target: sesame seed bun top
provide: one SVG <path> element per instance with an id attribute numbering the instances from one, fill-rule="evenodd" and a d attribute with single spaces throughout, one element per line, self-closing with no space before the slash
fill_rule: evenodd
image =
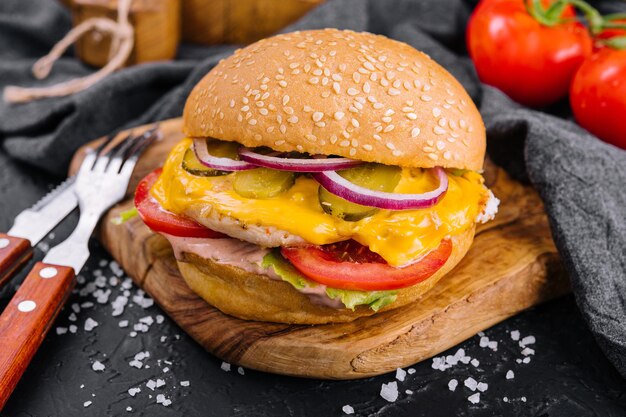
<path id="1" fill-rule="evenodd" d="M 482 169 L 485 150 L 485 130 L 480 114 L 465 90 L 453 76 L 425 54 L 406 44 L 378 35 L 330 29 L 282 34 L 256 42 L 223 60 L 198 83 L 189 96 L 184 111 L 184 134 L 193 137 L 212 137 L 223 140 L 239 142 L 247 146 L 267 146 L 280 151 L 293 151 L 342 156 L 361 160 L 408 167 L 431 167 L 438 166 L 476 170 Z"/>

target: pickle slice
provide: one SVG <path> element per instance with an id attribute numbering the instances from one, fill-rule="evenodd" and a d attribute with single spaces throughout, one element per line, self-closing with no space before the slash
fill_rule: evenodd
<path id="1" fill-rule="evenodd" d="M 226 175 L 232 173 L 229 171 L 217 170 L 204 165 L 198 160 L 191 146 L 185 153 L 183 158 L 182 167 L 184 170 L 195 176 L 204 176 L 206 177 Z M 207 147 L 210 154 L 219 157 L 224 157 L 237 160 L 239 159 L 238 152 L 239 144 L 235 142 L 230 142 L 207 139 Z"/>
<path id="2" fill-rule="evenodd" d="M 355 184 L 373 190 L 387 192 L 393 192 L 400 180 L 401 176 L 401 170 L 399 167 L 373 163 L 368 163 L 350 169 L 338 171 L 338 174 Z M 353 203 L 331 193 L 320 185 L 318 193 L 319 202 L 325 212 L 332 215 L 347 221 L 357 221 L 376 213 L 379 209 Z"/>
<path id="3" fill-rule="evenodd" d="M 267 168 L 257 168 L 249 170 L 236 172 L 233 184 L 234 190 L 240 195 L 247 198 L 261 199 L 274 197 L 289 189 L 294 184 L 295 176 L 292 172 L 280 171 Z"/>

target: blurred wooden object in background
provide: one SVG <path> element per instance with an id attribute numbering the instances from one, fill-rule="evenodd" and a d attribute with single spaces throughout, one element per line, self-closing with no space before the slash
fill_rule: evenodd
<path id="1" fill-rule="evenodd" d="M 135 35 L 133 51 L 127 61 L 127 65 L 159 60 L 174 59 L 180 38 L 180 24 L 181 0 L 133 0 L 130 9 L 129 21 L 134 27 Z M 76 46 L 76 53 L 79 58 L 90 65 L 101 67 L 108 63 L 112 36 L 93 30 L 78 40 Z M 117 21 L 118 0 L 70 0 L 74 26 L 92 17 L 106 17 Z"/>
<path id="2" fill-rule="evenodd" d="M 298 19 L 311 9 L 325 1 L 323 0 L 182 0 L 182 37 L 184 41 L 205 44 L 236 43 L 247 44 L 272 34 Z"/>

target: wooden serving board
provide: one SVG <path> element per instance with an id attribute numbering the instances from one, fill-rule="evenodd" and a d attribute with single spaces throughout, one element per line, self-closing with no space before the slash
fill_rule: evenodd
<path id="1" fill-rule="evenodd" d="M 419 301 L 404 307 L 357 320 L 352 323 L 310 326 L 245 321 L 224 314 L 206 303 L 188 288 L 178 271 L 171 248 L 165 239 L 153 233 L 137 217 L 119 226 L 111 222 L 119 213 L 133 206 L 129 199 L 113 208 L 101 224 L 100 238 L 108 250 L 140 287 L 150 294 L 166 313 L 207 350 L 223 360 L 249 368 L 288 375 L 332 379 L 360 378 L 384 373 L 430 358 L 487 328 L 534 305 L 568 292 L 569 285 L 552 240 L 542 203 L 534 190 L 510 179 L 503 170 L 487 163 L 485 175 L 488 185 L 502 202 L 496 219 L 479 227 L 472 247 L 460 264 Z M 131 187 L 135 187 L 138 179 L 162 163 L 172 146 L 182 138 L 180 118 L 160 123 L 164 138 L 145 153 L 138 165 Z M 71 171 L 75 173 L 83 154 L 81 149 L 73 160 Z"/>

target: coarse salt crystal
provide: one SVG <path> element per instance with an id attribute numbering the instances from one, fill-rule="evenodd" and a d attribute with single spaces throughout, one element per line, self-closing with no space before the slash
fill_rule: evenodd
<path id="1" fill-rule="evenodd" d="M 190 381 L 186 380 L 184 381 L 180 381 L 180 385 L 184 387 L 186 387 L 190 386 Z"/>
<path id="2" fill-rule="evenodd" d="M 527 399 L 524 395 L 522 398 L 521 396 L 521 401 L 524 402 L 528 401 L 527 400 Z"/>
<path id="3" fill-rule="evenodd" d="M 480 402 L 480 393 L 477 393 L 473 394 L 468 397 L 468 401 L 469 401 L 473 404 L 478 404 L 476 403 Z"/>
<path id="4" fill-rule="evenodd" d="M 128 406 L 126 409 L 126 411 L 131 412 L 133 410 L 131 406 Z"/>
<path id="5" fill-rule="evenodd" d="M 77 331 L 77 326 L 72 324 L 72 325 L 69 326 L 69 332 L 73 334 L 75 334 Z"/>
<path id="6" fill-rule="evenodd" d="M 478 367 L 480 363 L 476 358 L 475 358 L 470 361 L 471 365 L 475 366 L 473 367 Z"/>
<path id="7" fill-rule="evenodd" d="M 134 387 L 136 388 L 130 388 L 128 391 L 129 395 L 132 397 L 134 397 L 137 393 L 141 392 L 141 389 L 138 387 Z"/>
<path id="8" fill-rule="evenodd" d="M 245 371 L 243 367 L 239 366 L 237 370 L 240 375 L 245 375 Z"/>
<path id="9" fill-rule="evenodd" d="M 497 341 L 489 341 L 488 346 L 488 347 L 494 351 L 497 351 L 498 343 Z"/>
<path id="10" fill-rule="evenodd" d="M 449 390 L 454 392 L 458 385 L 458 381 L 455 379 L 451 379 L 448 384 L 448 386 Z"/>
<path id="11" fill-rule="evenodd" d="M 508 397 L 504 396 L 506 397 L 503 397 L 503 401 L 506 402 L 510 401 L 509 400 Z"/>
<path id="12" fill-rule="evenodd" d="M 480 338 L 479 345 L 481 347 L 487 347 L 489 343 L 489 339 L 487 337 L 484 336 Z"/>
<path id="13" fill-rule="evenodd" d="M 167 340 L 167 336 L 161 336 L 160 338 L 160 342 L 163 343 Z"/>
<path id="14" fill-rule="evenodd" d="M 87 318 L 84 324 L 84 329 L 89 332 L 90 331 L 97 327 L 99 323 L 91 318 Z"/>
<path id="15" fill-rule="evenodd" d="M 100 362 L 101 361 L 96 360 L 92 365 L 92 370 L 97 371 L 95 372 L 102 371 L 105 369 L 105 365 Z"/>
<path id="16" fill-rule="evenodd" d="M 399 394 L 398 392 L 397 381 L 393 381 L 386 384 L 383 383 L 381 387 L 380 396 L 384 399 L 389 402 L 395 402 L 397 399 Z"/>
<path id="17" fill-rule="evenodd" d="M 92 401 L 85 401 L 83 404 L 83 405 L 85 408 L 89 407 L 92 403 Z"/>
<path id="18" fill-rule="evenodd" d="M 407 371 L 407 373 L 411 375 L 416 373 L 416 370 L 413 368 L 409 368 Z"/>
<path id="19" fill-rule="evenodd" d="M 404 381 L 407 374 L 407 373 L 404 369 L 400 368 L 397 368 L 396 373 L 396 379 L 400 381 Z"/>
<path id="20" fill-rule="evenodd" d="M 533 349 L 525 347 L 522 351 L 521 350 L 522 355 L 527 356 L 536 354 L 535 353 L 535 351 Z"/>
<path id="21" fill-rule="evenodd" d="M 354 414 L 354 408 L 352 406 L 348 405 L 344 405 L 342 408 L 342 410 L 345 414 L 349 415 Z"/>
<path id="22" fill-rule="evenodd" d="M 154 391 L 155 388 L 157 384 L 156 383 L 154 380 L 150 379 L 146 384 L 146 387 L 153 391 Z"/>
<path id="23" fill-rule="evenodd" d="M 475 391 L 477 387 L 478 383 L 474 378 L 470 377 L 469 377 L 464 381 L 464 385 L 472 391 Z"/>
<path id="24" fill-rule="evenodd" d="M 518 330 L 514 330 L 510 332 L 511 339 L 515 341 L 518 341 L 520 338 L 520 332 Z"/>
<path id="25" fill-rule="evenodd" d="M 156 318 L 156 323 L 159 324 L 163 323 L 164 321 L 164 316 L 162 315 L 157 315 Z"/>
<path id="26" fill-rule="evenodd" d="M 514 372 L 512 370 L 508 370 L 505 377 L 507 379 L 513 379 L 514 377 Z"/>
<path id="27" fill-rule="evenodd" d="M 165 382 L 163 379 L 157 379 L 156 383 L 156 387 L 159 388 L 167 384 Z"/>
<path id="28" fill-rule="evenodd" d="M 485 392 L 488 388 L 488 384 L 483 382 L 479 382 L 476 387 L 478 391 L 483 392 Z"/>
<path id="29" fill-rule="evenodd" d="M 226 372 L 230 372 L 231 368 L 231 364 L 226 362 L 222 362 L 221 367 L 222 370 Z"/>
<path id="30" fill-rule="evenodd" d="M 536 340 L 534 336 L 525 336 L 519 343 L 520 347 L 525 347 L 526 345 L 533 344 L 537 341 Z"/>
<path id="31" fill-rule="evenodd" d="M 521 361 L 526 364 L 530 363 L 531 359 L 530 357 L 526 357 Z"/>
<path id="32" fill-rule="evenodd" d="M 120 328 L 124 328 L 128 327 L 129 323 L 129 321 L 127 320 L 121 320 L 118 324 L 118 325 Z"/>
<path id="33" fill-rule="evenodd" d="M 405 390 L 405 392 L 408 396 L 409 395 L 413 394 L 413 391 L 409 389 Z"/>
<path id="34" fill-rule="evenodd" d="M 59 335 L 66 334 L 68 330 L 68 328 L 64 327 L 56 327 L 56 334 Z"/>
<path id="35" fill-rule="evenodd" d="M 138 360 L 133 360 L 129 362 L 129 365 L 132 367 L 136 367 L 134 368 L 141 369 L 143 367 L 143 363 Z"/>

